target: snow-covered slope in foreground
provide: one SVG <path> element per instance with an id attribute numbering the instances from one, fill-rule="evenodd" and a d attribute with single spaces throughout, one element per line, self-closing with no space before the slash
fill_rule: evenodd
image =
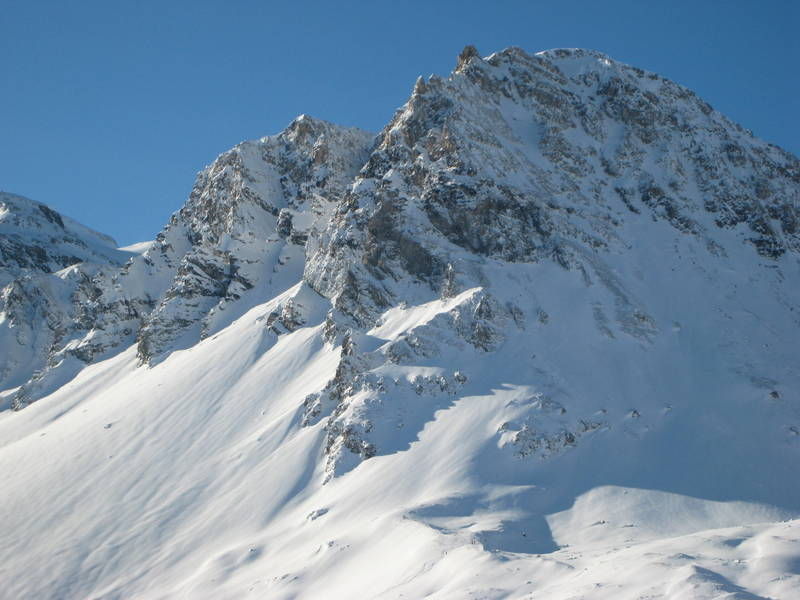
<path id="1" fill-rule="evenodd" d="M 794 598 L 800 596 L 800 374 L 796 355 L 800 313 L 797 219 L 800 166 L 797 159 L 756 139 L 680 86 L 590 51 L 554 51 L 532 56 L 513 48 L 484 59 L 467 48 L 452 76 L 417 82 L 411 98 L 373 144 L 368 135 L 302 117 L 281 135 L 238 146 L 201 174 L 190 201 L 140 257 L 82 278 L 94 309 L 81 312 L 83 295 L 70 296 L 84 320 L 50 344 L 43 374 L 28 385 L 21 411 L 0 411 L 0 597 L 5 598 L 704 598 Z M 20 390 L 2 391 L 0 406 L 8 406 Z"/>
<path id="2" fill-rule="evenodd" d="M 493 362 L 483 366 L 473 358 L 459 365 L 477 379 L 451 400 L 428 407 L 411 407 L 403 416 L 411 424 L 439 406 L 411 444 L 399 451 L 367 460 L 348 474 L 325 481 L 322 424 L 301 428 L 302 398 L 322 387 L 335 372 L 340 352 L 321 341 L 324 313 L 311 294 L 306 299 L 310 325 L 278 337 L 264 325 L 279 299 L 253 309 L 224 331 L 150 369 L 135 368 L 134 349 L 86 369 L 69 385 L 21 412 L 0 416 L 3 534 L 0 574 L 3 598 L 376 598 L 526 598 L 531 593 L 549 598 L 732 597 L 792 598 L 799 588 L 800 521 L 792 521 L 798 501 L 793 475 L 798 448 L 781 439 L 761 436 L 761 425 L 722 418 L 699 397 L 640 416 L 641 425 L 625 411 L 608 411 L 609 424 L 580 447 L 543 461 L 519 458 L 502 446 L 502 424 L 522 414 L 538 393 L 534 377 Z M 399 312 L 383 324 L 383 330 L 407 328 L 409 315 Z M 423 320 L 447 306 L 427 307 Z"/>

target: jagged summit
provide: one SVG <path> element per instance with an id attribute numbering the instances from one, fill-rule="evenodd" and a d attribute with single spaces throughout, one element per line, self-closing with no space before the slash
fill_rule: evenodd
<path id="1" fill-rule="evenodd" d="M 588 255 L 625 246 L 626 238 L 619 233 L 625 221 L 643 214 L 701 240 L 712 253 L 723 252 L 732 235 L 750 242 L 762 256 L 774 258 L 798 248 L 798 159 L 756 139 L 681 86 L 587 50 L 555 50 L 533 55 L 512 48 L 480 60 L 475 49 L 464 51 L 459 67 L 447 80 L 435 76 L 416 86 L 414 94 L 381 134 L 379 144 L 353 186 L 353 193 L 331 226 L 328 251 L 310 256 L 305 278 L 321 293 L 336 297 L 351 278 L 367 283 L 365 304 L 378 303 L 377 311 L 394 302 L 393 280 L 403 279 L 402 272 L 440 285 L 456 245 L 474 255 L 513 261 L 537 261 L 550 257 L 567 267 L 575 267 Z M 354 270 L 369 272 L 360 277 Z"/>
<path id="2" fill-rule="evenodd" d="M 464 67 L 471 59 L 475 58 L 479 59 L 480 55 L 476 47 L 472 45 L 466 45 L 457 58 L 456 71 Z"/>
<path id="3" fill-rule="evenodd" d="M 0 405 L 0 425 L 1 513 L 10 515 L 0 545 L 0 560 L 11 597 L 362 597 L 394 597 L 715 598 L 724 593 L 773 598 L 798 596 L 800 418 L 796 350 L 800 318 L 800 160 L 756 138 L 681 85 L 589 50 L 560 49 L 531 54 L 514 47 L 484 57 L 468 45 L 449 77 L 418 78 L 409 99 L 377 136 L 301 115 L 281 133 L 236 145 L 199 173 L 188 200 L 143 252 L 116 261 L 19 258 L 0 301 Z M 63 239 L 59 219 L 30 202 L 26 209 L 47 253 Z"/>

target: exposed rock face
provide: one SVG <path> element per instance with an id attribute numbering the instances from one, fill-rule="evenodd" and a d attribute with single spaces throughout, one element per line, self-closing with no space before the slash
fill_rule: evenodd
<path id="1" fill-rule="evenodd" d="M 460 56 L 457 71 L 446 80 L 436 77 L 416 86 L 413 96 L 388 126 L 328 232 L 324 250 L 311 257 L 305 276 L 317 290 L 336 299 L 352 293 L 350 272 L 361 282 L 360 301 L 349 309 L 362 318 L 395 302 L 394 282 L 409 276 L 437 287 L 455 256 L 479 256 L 511 262 L 554 260 L 568 269 L 586 262 L 582 255 L 620 251 L 629 242 L 619 235 L 621 223 L 634 217 L 662 220 L 680 232 L 695 235 L 713 252 L 720 252 L 733 234 L 750 242 L 763 257 L 774 258 L 800 249 L 797 225 L 800 170 L 796 157 L 754 138 L 682 86 L 587 50 L 558 50 L 532 55 L 513 48 L 481 60 L 469 47 Z"/>
<path id="2" fill-rule="evenodd" d="M 187 203 L 172 219 L 144 259 L 175 272 L 153 311 L 149 313 L 138 336 L 139 357 L 145 362 L 166 349 L 182 335 L 187 335 L 186 344 L 190 344 L 232 320 L 230 307 L 248 291 L 257 288 L 259 301 L 278 294 L 297 282 L 302 274 L 307 237 L 316 229 L 320 228 L 366 158 L 373 136 L 359 130 L 342 128 L 301 115 L 280 135 L 242 144 L 219 157 L 213 165 L 200 174 Z"/>

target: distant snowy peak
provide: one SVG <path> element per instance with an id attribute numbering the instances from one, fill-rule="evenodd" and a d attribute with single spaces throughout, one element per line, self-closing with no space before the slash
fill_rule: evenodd
<path id="1" fill-rule="evenodd" d="M 113 239 L 89 229 L 43 204 L 10 193 L 0 193 L 0 382 L 3 387 L 13 387 L 23 383 L 46 364 L 68 327 L 73 326 L 77 317 L 75 309 L 80 302 L 74 294 L 80 288 L 92 289 L 85 284 L 102 269 L 116 270 L 131 256 L 131 252 L 116 248 Z"/>
<path id="2" fill-rule="evenodd" d="M 27 273 L 50 273 L 80 262 L 121 263 L 129 254 L 116 250 L 116 242 L 110 237 L 94 231 L 55 211 L 44 204 L 13 194 L 0 192 L 0 287 L 4 286 L 14 278 Z"/>

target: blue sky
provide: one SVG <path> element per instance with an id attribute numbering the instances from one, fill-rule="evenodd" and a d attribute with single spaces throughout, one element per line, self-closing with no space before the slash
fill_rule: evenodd
<path id="1" fill-rule="evenodd" d="M 484 55 L 514 44 L 532 52 L 555 47 L 586 47 L 600 50 L 621 61 L 655 71 L 695 90 L 715 107 L 768 141 L 800 154 L 800 120 L 797 115 L 800 95 L 800 1 L 592 1 L 446 1 L 282 2 L 175 0 L 49 2 L 2 0 L 0 12 L 0 189 L 31 197 L 116 238 L 122 245 L 152 238 L 186 199 L 197 171 L 237 142 L 279 132 L 299 113 L 377 131 L 405 101 L 418 74 L 449 74 L 463 45 L 473 43 Z"/>

